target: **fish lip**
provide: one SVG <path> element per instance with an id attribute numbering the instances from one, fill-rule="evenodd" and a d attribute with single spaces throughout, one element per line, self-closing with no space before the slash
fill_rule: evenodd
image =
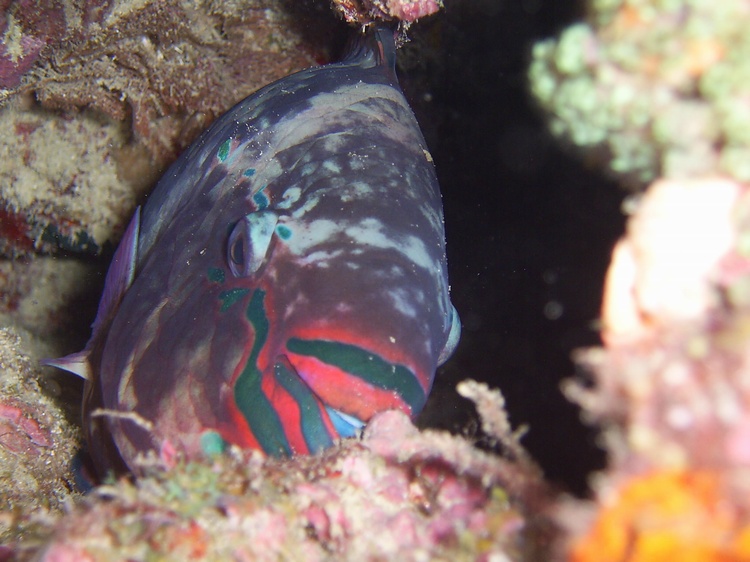
<path id="1" fill-rule="evenodd" d="M 339 435 L 342 437 L 351 437 L 358 436 L 366 423 L 351 415 L 326 405 L 325 407 L 330 419 Z"/>

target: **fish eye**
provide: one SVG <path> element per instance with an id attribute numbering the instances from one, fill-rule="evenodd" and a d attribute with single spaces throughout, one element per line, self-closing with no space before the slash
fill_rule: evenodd
<path id="1" fill-rule="evenodd" d="M 248 214 L 236 223 L 228 237 L 226 259 L 232 275 L 236 277 L 249 277 L 258 271 L 264 262 L 272 239 L 275 227 L 279 219 L 272 211 L 261 211 Z"/>
<path id="2" fill-rule="evenodd" d="M 229 248 L 229 257 L 230 263 L 233 263 L 238 269 L 242 269 L 245 262 L 244 250 L 245 242 L 242 236 L 237 236 L 234 240 L 230 241 Z"/>

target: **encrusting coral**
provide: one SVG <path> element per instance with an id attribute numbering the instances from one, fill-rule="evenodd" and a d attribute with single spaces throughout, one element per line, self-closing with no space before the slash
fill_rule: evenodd
<path id="1" fill-rule="evenodd" d="M 38 381 L 39 370 L 22 348 L 21 338 L 11 330 L 0 327 L 0 559 L 4 559 L 4 544 L 19 536 L 31 540 L 35 525 L 60 511 L 66 503 L 75 497 L 72 468 L 73 457 L 80 445 L 80 433 L 53 399 L 43 392 Z"/>
<path id="2" fill-rule="evenodd" d="M 472 381 L 464 381 L 462 392 L 478 402 L 491 436 L 522 460 L 507 459 L 479 451 L 465 439 L 436 431 L 419 432 L 402 412 L 390 411 L 376 416 L 368 425 L 361 440 L 349 439 L 320 455 L 265 460 L 260 454 L 233 449 L 203 462 L 184 464 L 174 459 L 144 459 L 147 474 L 135 482 L 125 479 L 98 487 L 65 517 L 35 522 L 33 541 L 18 537 L 6 547 L 20 560 L 120 560 L 124 559 L 197 560 L 272 560 L 285 559 L 324 560 L 467 560 L 507 561 L 533 558 L 546 530 L 539 515 L 547 496 L 539 472 L 524 455 L 508 423 L 499 393 Z"/>
<path id="3" fill-rule="evenodd" d="M 380 20 L 398 20 L 403 25 L 408 25 L 419 19 L 434 14 L 444 6 L 442 0 L 331 0 L 334 6 L 348 22 L 363 25 Z"/>
<path id="4" fill-rule="evenodd" d="M 577 361 L 593 374 L 594 386 L 569 381 L 565 388 L 568 395 L 583 407 L 586 418 L 603 426 L 603 442 L 610 455 L 609 471 L 595 481 L 601 509 L 591 530 L 574 545 L 572 559 L 581 562 L 597 560 L 662 560 L 663 555 L 682 560 L 747 560 L 750 556 L 750 357 L 747 350 L 750 337 L 750 263 L 745 241 L 749 235 L 750 189 L 722 177 L 699 180 L 661 181 L 650 187 L 629 223 L 627 236 L 618 244 L 608 274 L 603 307 L 603 339 L 607 348 L 579 351 Z"/>
<path id="5" fill-rule="evenodd" d="M 122 1 L 46 2 L 18 2 L 0 5 L 0 27 L 5 31 L 0 40 L 0 100 L 6 100 L 0 112 L 2 166 L 0 172 L 3 188 L 0 198 L 0 255 L 11 256 L 62 249 L 97 253 L 107 241 L 114 244 L 138 201 L 160 173 L 210 122 L 242 98 L 275 79 L 315 63 L 316 54 L 306 47 L 289 12 L 296 3 L 249 0 L 233 2 L 192 2 L 180 0 L 133 2 Z M 310 26 L 325 28 L 309 11 Z"/>

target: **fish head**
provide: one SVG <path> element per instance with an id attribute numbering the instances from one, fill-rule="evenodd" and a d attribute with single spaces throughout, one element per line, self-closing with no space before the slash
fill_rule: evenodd
<path id="1" fill-rule="evenodd" d="M 335 438 L 353 436 L 375 413 L 396 408 L 413 417 L 422 409 L 430 389 L 437 363 L 451 343 L 448 337 L 442 350 L 433 350 L 433 342 L 445 339 L 446 326 L 432 320 L 440 315 L 435 308 L 447 308 L 449 324 L 456 324 L 450 303 L 438 304 L 442 296 L 425 269 L 417 267 L 380 232 L 385 226 L 374 220 L 341 220 L 337 222 L 310 216 L 300 218 L 264 208 L 247 214 L 229 226 L 224 268 L 213 266 L 211 278 L 220 279 L 223 290 L 215 295 L 220 312 L 220 329 L 249 335 L 228 382 L 225 407 L 233 416 L 222 435 L 230 440 L 244 434 L 244 445 L 281 453 L 313 452 L 330 445 Z"/>

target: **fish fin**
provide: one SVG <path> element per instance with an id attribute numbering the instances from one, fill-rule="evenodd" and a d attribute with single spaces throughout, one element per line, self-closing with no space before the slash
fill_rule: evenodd
<path id="1" fill-rule="evenodd" d="M 123 296 L 133 282 L 135 271 L 140 224 L 140 207 L 138 207 L 126 230 L 113 258 L 106 276 L 104 288 L 95 320 L 92 325 L 92 340 L 100 328 L 111 316 L 114 311 L 118 308 Z"/>
<path id="2" fill-rule="evenodd" d="M 350 41 L 342 61 L 356 64 L 364 68 L 370 68 L 382 65 L 395 80 L 396 72 L 396 44 L 397 30 L 391 25 L 381 22 L 370 26 L 363 34 L 359 34 Z"/>
<path id="3" fill-rule="evenodd" d="M 395 76 L 396 69 L 397 49 L 396 40 L 398 33 L 391 25 L 381 23 L 376 26 L 374 33 L 376 56 L 379 64 L 384 66 Z"/>
<path id="4" fill-rule="evenodd" d="M 92 380 L 91 366 L 88 360 L 90 352 L 88 348 L 81 351 L 58 358 L 46 359 L 39 360 L 41 365 L 55 367 L 69 372 L 79 376 L 84 379 L 90 381 Z"/>
<path id="5" fill-rule="evenodd" d="M 451 305 L 451 323 L 448 338 L 438 358 L 438 365 L 441 365 L 449 359 L 457 347 L 460 340 L 461 332 L 461 322 L 457 311 L 453 305 Z"/>
<path id="6" fill-rule="evenodd" d="M 94 342 L 102 325 L 110 318 L 114 311 L 118 308 L 123 296 L 132 283 L 135 269 L 140 219 L 140 207 L 138 207 L 113 257 L 106 279 L 103 293 L 95 319 L 92 325 L 92 335 L 85 347 L 82 351 L 70 354 L 60 358 L 44 359 L 40 361 L 41 365 L 56 367 L 77 375 L 90 382 L 93 375 L 89 359 Z"/>

